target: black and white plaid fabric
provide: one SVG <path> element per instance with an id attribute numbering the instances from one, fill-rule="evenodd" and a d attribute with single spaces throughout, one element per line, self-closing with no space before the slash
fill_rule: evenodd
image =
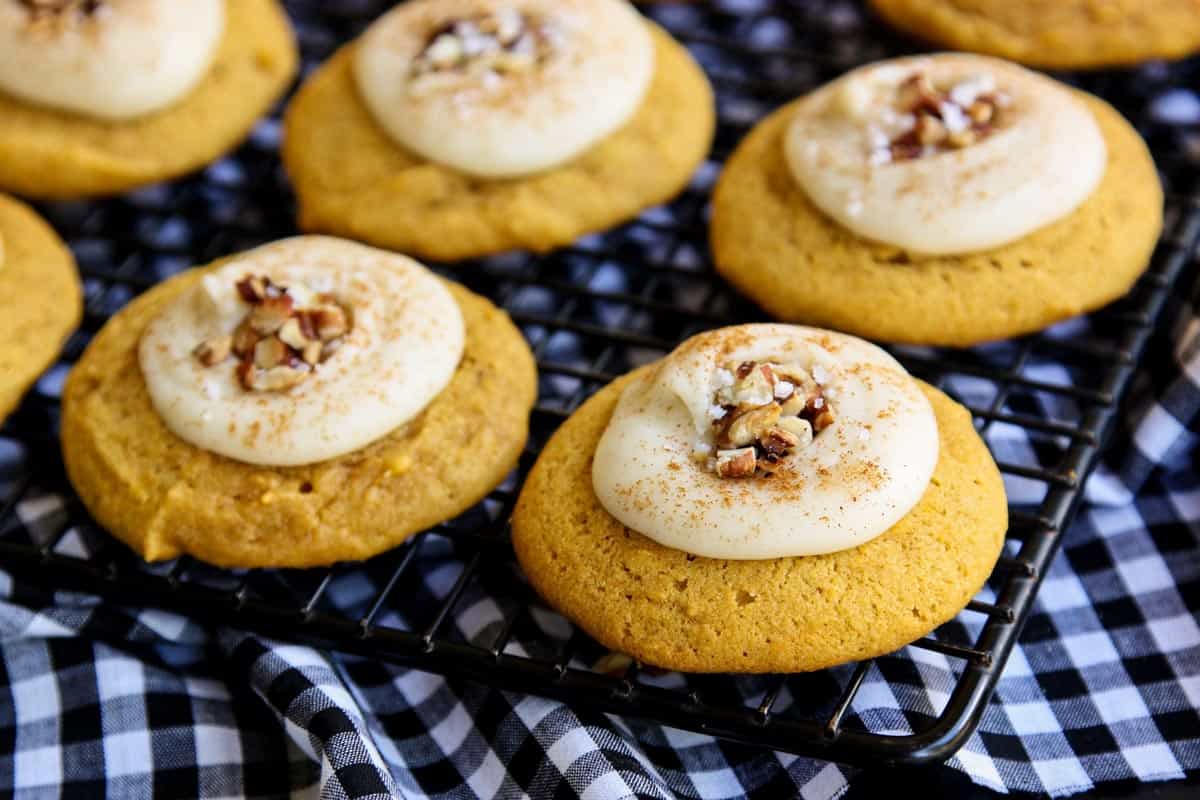
<path id="1" fill-rule="evenodd" d="M 115 606 L 86 595 L 50 591 L 0 571 L 0 794 L 38 797 L 275 797 L 291 794 L 326 798 L 443 797 L 733 798 L 794 796 L 825 800 L 845 793 L 856 773 L 834 764 L 722 742 L 702 735 L 575 710 L 558 702 L 508 693 L 362 658 L 323 652 L 226 629 L 209 629 L 177 614 Z M 1200 460 L 1200 288 L 1193 268 L 1173 309 L 1176 322 L 1151 343 L 1128 412 L 1107 459 L 1088 484 L 1087 501 L 1046 578 L 1033 614 L 975 734 L 949 763 L 979 784 L 1005 791 L 1037 791 L 1062 796 L 1109 780 L 1165 780 L 1200 772 Z M 848 713 L 848 721 L 872 731 L 904 734 L 942 710 L 961 669 L 931 650 L 909 648 L 875 661 Z M 1177 126 L 1184 155 L 1200 162 L 1200 98 L 1172 89 L 1155 100 L 1159 120 Z M 33 541 L 61 529 L 67 513 L 61 495 L 24 494 L 16 514 Z M 492 597 L 467 597 L 452 624 L 468 642 L 502 625 L 503 615 Z M 329 587 L 331 603 L 351 608 L 378 594 L 369 569 L 346 574 Z M 1033 443 L 1022 429 L 997 424 L 988 429 L 989 445 L 1002 458 L 1027 464 Z M 451 553 L 441 563 L 435 547 L 411 591 L 441 598 L 455 579 Z M 0 497 L 6 497 L 27 455 L 18 442 L 0 436 Z M 986 407 L 989 387 L 962 377 L 949 387 L 962 398 Z M 1045 488 L 1010 476 L 1007 487 L 1013 502 L 1038 501 Z M 236 161 L 224 161 L 209 169 L 216 187 L 242 180 Z M 854 25 L 855 5 L 827 3 L 831 28 Z M 1070 384 L 1073 377 L 1052 364 L 1032 364 L 1029 377 Z M 621 271 L 598 269 L 590 288 L 623 292 Z M 88 540 L 70 532 L 56 548 L 86 556 Z M 536 619 L 549 633 L 567 635 L 566 623 L 547 611 Z M 64 375 L 61 366 L 47 373 L 38 390 L 53 397 Z M 273 148 L 278 129 L 269 121 L 255 134 L 258 146 Z M 80 258 L 106 258 L 100 241 L 77 242 Z M 763 109 L 729 106 L 723 113 L 755 118 Z M 512 304 L 551 302 L 532 288 Z M 779 26 L 763 25 L 764 45 L 778 44 Z M 167 260 L 154 266 L 165 276 L 187 265 Z M 1058 328 L 1065 337 L 1087 322 L 1074 320 Z M 848 675 L 834 669 L 830 680 L 844 685 Z M 654 679 L 670 684 L 686 678 L 667 674 Z M 784 689 L 776 708 L 795 702 Z M 176 224 L 158 235 L 184 235 Z"/>

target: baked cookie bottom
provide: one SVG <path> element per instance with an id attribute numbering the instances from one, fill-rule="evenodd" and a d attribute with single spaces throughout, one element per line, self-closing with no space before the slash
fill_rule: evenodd
<path id="1" fill-rule="evenodd" d="M 568 244 L 586 233 L 605 230 L 679 194 L 709 150 L 715 127 L 714 98 L 706 77 L 684 48 L 653 23 L 649 23 L 656 49 L 656 71 L 644 103 L 627 124 L 572 161 L 537 175 L 505 180 L 479 179 L 427 160 L 398 145 L 383 132 L 361 100 L 352 71 L 354 43 L 342 48 L 307 80 L 286 112 L 282 157 L 298 195 L 300 227 L 306 231 L 331 233 L 434 260 L 453 260 L 518 249 L 545 251 Z"/>
<path id="2" fill-rule="evenodd" d="M 1137 132 L 1108 104 L 1092 95 L 1078 94 L 1095 115 L 1108 148 L 1107 171 L 1093 194 L 1075 212 L 1010 244 L 989 250 L 954 256 L 921 255 L 859 237 L 822 213 L 795 182 L 785 161 L 782 138 L 797 104 L 792 103 L 771 114 L 750 132 L 731 157 L 714 191 L 710 238 L 716 269 L 733 285 L 779 319 L 835 329 L 875 340 L 917 344 L 965 346 L 1039 330 L 1053 323 L 1101 307 L 1125 294 L 1147 267 L 1162 227 L 1163 194 L 1152 158 Z"/>
<path id="3" fill-rule="evenodd" d="M 1059 0 L 1049 3 L 1039 0 L 871 0 L 872 7 L 889 23 L 907 33 L 955 49 L 985 53 L 1039 67 L 1069 69 L 1127 65 L 1153 59 L 1176 59 L 1200 50 L 1200 0 L 1106 0 L 1102 4 L 1088 0 Z"/>
<path id="4" fill-rule="evenodd" d="M 888 531 L 860 547 L 827 555 L 748 561 L 712 560 L 665 547 L 624 526 L 602 508 L 591 487 L 592 457 L 621 392 L 641 369 L 606 386 L 563 423 L 542 452 L 519 497 L 512 521 L 513 545 L 532 586 L 551 604 L 605 646 L 656 667 L 691 672 L 804 672 L 891 652 L 951 619 L 982 586 L 999 556 L 1007 524 L 1007 509 L 1001 478 L 967 411 L 934 388 L 921 384 L 934 409 L 940 432 L 940 455 L 931 483 L 918 505 Z"/>
<path id="5" fill-rule="evenodd" d="M 121 311 L 96 336 L 67 380 L 63 398 L 62 443 L 68 477 L 96 520 L 150 562 L 185 554 L 225 567 L 305 567 L 370 557 L 475 505 L 512 470 L 523 448 L 536 389 L 536 372 L 531 352 L 509 317 L 485 299 L 452 282 L 447 285 L 461 308 L 467 331 L 464 359 L 448 385 L 417 418 L 364 448 L 330 460 L 299 467 L 264 467 L 239 462 L 190 445 L 168 430 L 152 406 L 138 362 L 137 345 L 147 324 L 213 266 L 190 271 L 146 292 Z"/>
<path id="6" fill-rule="evenodd" d="M 0 187 L 31 197 L 69 198 L 113 194 L 188 173 L 213 161 L 238 144 L 284 91 L 297 70 L 298 54 L 288 19 L 276 0 L 228 0 L 225 33 L 208 75 L 180 102 L 158 113 L 128 121 L 109 122 L 42 107 L 0 93 Z"/>
<path id="7" fill-rule="evenodd" d="M 48 224 L 26 205 L 4 195 L 0 195 L 0 309 L 0 422 L 15 409 L 25 391 L 56 358 L 64 342 L 79 323 L 82 312 L 82 290 L 71 253 Z"/>

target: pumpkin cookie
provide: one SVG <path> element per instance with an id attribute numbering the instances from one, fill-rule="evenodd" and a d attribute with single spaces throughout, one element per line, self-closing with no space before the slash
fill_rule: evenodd
<path id="1" fill-rule="evenodd" d="M 69 478 L 96 519 L 149 561 L 185 554 L 228 567 L 301 567 L 369 557 L 476 504 L 512 469 L 523 447 L 536 388 L 535 368 L 528 347 L 507 316 L 486 300 L 435 276 L 408 258 L 325 237 L 300 237 L 268 245 L 177 276 L 136 298 L 101 330 L 68 378 L 63 401 L 63 447 Z"/>
<path id="2" fill-rule="evenodd" d="M 0 0 L 0 187 L 35 197 L 76 197 L 113 194 L 181 175 L 210 163 L 238 144 L 287 87 L 297 68 L 298 56 L 294 38 L 283 10 L 275 0 L 113 0 L 38 2 Z"/>
<path id="3" fill-rule="evenodd" d="M 750 325 L 699 334 L 660 362 L 620 378 L 587 401 L 551 438 L 528 477 L 513 514 L 513 544 L 530 582 L 543 597 L 605 646 L 654 666 L 692 672 L 806 672 L 891 652 L 951 619 L 981 587 L 1000 553 L 1008 517 L 1001 478 L 967 411 L 937 390 L 908 376 L 894 360 L 870 344 L 841 334 L 782 325 Z"/>
<path id="4" fill-rule="evenodd" d="M 71 253 L 48 225 L 26 206 L 0 194 L 0 422 L 16 407 L 26 389 L 53 362 L 66 339 L 79 323 L 82 311 L 82 292 Z"/>
<path id="5" fill-rule="evenodd" d="M 715 123 L 713 92 L 699 67 L 670 36 L 617 0 L 520 0 L 503 4 L 490 0 L 414 0 L 389 13 L 312 75 L 293 99 L 286 114 L 283 159 L 297 190 L 301 228 L 341 235 L 443 261 L 521 248 L 543 252 L 629 219 L 680 192 L 709 149 Z"/>
<path id="6" fill-rule="evenodd" d="M 826 326 L 885 341 L 960 346 L 1027 333 L 1102 306 L 1124 295 L 1146 268 L 1161 229 L 1163 197 L 1153 161 L 1136 131 L 1108 104 L 1010 64 L 980 56 L 940 55 L 895 60 L 860 69 L 772 114 L 749 133 L 729 161 L 714 192 L 711 241 L 717 271 L 776 317 Z"/>
<path id="7" fill-rule="evenodd" d="M 884 19 L 903 31 L 951 48 L 987 53 L 1034 66 L 1068 69 L 1134 64 L 1145 60 L 1182 58 L 1200 49 L 1200 0 L 1057 0 L 1051 4 L 1037 0 L 871 0 L 871 4 Z"/>

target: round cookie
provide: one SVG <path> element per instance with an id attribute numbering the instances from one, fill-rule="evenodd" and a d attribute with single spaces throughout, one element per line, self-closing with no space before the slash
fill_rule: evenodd
<path id="1" fill-rule="evenodd" d="M 1034 66 L 1057 69 L 1089 68 L 1133 64 L 1147 60 L 1180 58 L 1200 50 L 1200 0 L 1107 0 L 1101 3 L 1090 0 L 1070 0 L 1047 3 L 1040 0 L 871 0 L 872 7 L 889 23 L 910 34 L 951 48 L 990 54 Z"/>
<path id="2" fill-rule="evenodd" d="M 654 23 L 649 23 L 655 45 L 655 73 L 643 103 L 630 121 L 577 158 L 560 167 L 523 178 L 483 181 L 408 152 L 385 135 L 361 100 L 351 68 L 355 44 L 345 46 L 307 80 L 287 108 L 282 156 L 298 195 L 300 227 L 306 231 L 331 233 L 435 260 L 454 260 L 520 248 L 543 252 L 567 244 L 587 233 L 604 230 L 680 193 L 708 151 L 716 122 L 711 85 L 685 49 Z"/>
<path id="3" fill-rule="evenodd" d="M 16 200 L 0 195 L 0 421 L 15 409 L 25 391 L 56 358 L 64 342 L 80 321 L 82 310 L 82 291 L 71 253 L 54 232 L 34 211 Z"/>
<path id="4" fill-rule="evenodd" d="M 984 251 L 959 255 L 922 255 L 861 238 L 821 213 L 791 177 L 781 140 L 797 103 L 788 104 L 770 115 L 751 131 L 729 160 L 715 190 L 710 235 L 715 267 L 727 280 L 777 318 L 831 328 L 877 340 L 903 343 L 962 346 L 1024 334 L 1102 306 L 1124 295 L 1146 268 L 1162 227 L 1163 195 L 1153 161 L 1140 136 L 1116 110 L 1095 96 L 1078 93 L 1097 120 L 1108 150 L 1107 170 L 1093 194 L 1074 212 L 1012 243 Z"/>
<path id="5" fill-rule="evenodd" d="M 138 362 L 138 342 L 149 321 L 222 261 L 209 267 L 190 271 L 145 292 L 117 315 L 96 336 L 69 377 L 63 396 L 62 441 L 68 475 L 86 506 L 100 523 L 149 561 L 164 560 L 184 553 L 226 567 L 304 567 L 369 557 L 465 510 L 479 501 L 511 471 L 523 448 L 536 391 L 536 371 L 529 347 L 507 316 L 485 299 L 452 282 L 447 285 L 461 309 L 467 332 L 463 359 L 447 387 L 413 420 L 365 447 L 339 457 L 301 467 L 264 467 L 236 461 L 190 445 L 169 431 L 153 407 Z"/>
<path id="6" fill-rule="evenodd" d="M 930 486 L 916 507 L 885 533 L 859 547 L 826 555 L 748 561 L 712 560 L 666 547 L 620 524 L 600 504 L 592 488 L 591 459 L 621 392 L 640 370 L 611 383 L 586 402 L 551 438 L 527 479 L 512 519 L 513 544 L 527 576 L 539 594 L 602 644 L 656 667 L 693 672 L 802 672 L 891 652 L 931 631 L 961 610 L 984 583 L 999 555 L 1007 524 L 1007 510 L 1001 478 L 967 411 L 934 388 L 921 384 L 939 423 L 940 453 Z"/>
<path id="7" fill-rule="evenodd" d="M 288 86 L 297 69 L 298 53 L 289 22 L 276 0 L 228 0 L 225 33 L 207 75 L 183 100 L 159 112 L 131 120 L 105 121 L 30 104 L 0 93 L 0 187 L 31 197 L 69 198 L 112 194 L 186 174 L 215 160 L 239 143 Z"/>

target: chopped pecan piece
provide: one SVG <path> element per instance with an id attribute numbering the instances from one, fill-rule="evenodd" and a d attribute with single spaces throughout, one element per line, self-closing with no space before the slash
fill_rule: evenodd
<path id="1" fill-rule="evenodd" d="M 224 361 L 231 355 L 233 340 L 232 336 L 219 336 L 204 342 L 197 346 L 193 352 L 202 365 L 207 367 L 215 365 Z"/>
<path id="2" fill-rule="evenodd" d="M 323 351 L 325 347 L 320 341 L 310 341 L 304 347 L 301 352 L 301 359 L 310 365 L 315 365 L 321 362 Z"/>
<path id="3" fill-rule="evenodd" d="M 935 145 L 943 141 L 947 135 L 947 129 L 940 119 L 928 114 L 921 114 L 917 120 L 914 130 L 917 141 L 922 145 Z"/>
<path id="4" fill-rule="evenodd" d="M 803 447 L 812 442 L 814 434 L 813 426 L 809 421 L 796 416 L 789 416 L 781 418 L 777 424 L 779 428 L 785 431 L 797 440 L 794 447 Z"/>
<path id="5" fill-rule="evenodd" d="M 248 320 L 243 320 L 235 330 L 232 339 L 232 351 L 240 357 L 245 357 L 252 354 L 257 343 L 260 337 L 251 326 Z"/>
<path id="6" fill-rule="evenodd" d="M 298 351 L 303 351 L 315 337 L 309 337 L 305 335 L 299 317 L 292 317 L 286 321 L 277 333 L 278 338 L 286 345 Z"/>
<path id="7" fill-rule="evenodd" d="M 327 341 L 338 338 L 346 334 L 349 329 L 349 323 L 346 314 L 339 306 L 326 305 L 317 308 L 311 314 L 311 323 L 320 340 Z"/>
<path id="8" fill-rule="evenodd" d="M 290 356 L 287 346 L 279 339 L 275 337 L 267 337 L 260 340 L 254 348 L 254 365 L 261 369 L 270 369 L 286 362 Z"/>
<path id="9" fill-rule="evenodd" d="M 249 324 L 258 333 L 265 336 L 276 333 L 290 318 L 293 310 L 293 298 L 285 293 L 277 296 L 265 296 L 252 310 L 249 317 Z"/>
<path id="10" fill-rule="evenodd" d="M 720 449 L 731 449 L 749 445 L 778 421 L 782 409 L 778 403 L 772 402 L 766 405 L 742 410 L 735 410 L 724 418 L 725 423 L 719 433 L 716 442 Z"/>
<path id="11" fill-rule="evenodd" d="M 759 436 L 759 443 L 764 452 L 769 455 L 783 456 L 791 449 L 796 447 L 800 441 L 799 437 L 780 426 L 769 429 L 765 434 Z"/>
<path id="12" fill-rule="evenodd" d="M 967 130 L 958 131 L 951 133 L 947 136 L 947 140 L 953 147 L 961 149 L 975 143 L 979 137 L 973 129 L 965 129 Z"/>
<path id="13" fill-rule="evenodd" d="M 996 109 L 994 104 L 983 100 L 977 100 L 968 107 L 966 112 L 972 121 L 981 125 L 989 123 L 993 118 Z"/>
<path id="14" fill-rule="evenodd" d="M 726 478 L 742 478 L 754 475 L 757 463 L 757 456 L 753 447 L 744 447 L 742 448 L 718 451 L 716 462 L 716 471 L 719 477 Z"/>
<path id="15" fill-rule="evenodd" d="M 244 301 L 251 304 L 256 304 L 266 297 L 267 293 L 267 287 L 270 283 L 268 279 L 262 276 L 247 275 L 235 285 L 239 294 Z"/>

